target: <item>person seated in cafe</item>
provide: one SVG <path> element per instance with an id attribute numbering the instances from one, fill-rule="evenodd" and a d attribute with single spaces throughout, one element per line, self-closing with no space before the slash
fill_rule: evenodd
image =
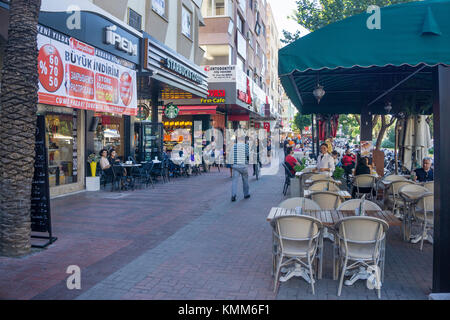
<path id="1" fill-rule="evenodd" d="M 339 160 L 340 154 L 336 151 L 334 150 L 331 154 L 334 160 L 335 166 L 335 167 L 338 166 L 342 166 L 338 164 L 341 162 Z"/>
<path id="2" fill-rule="evenodd" d="M 108 159 L 108 153 L 106 149 L 102 149 L 99 154 L 100 154 L 101 158 L 100 159 L 100 166 L 103 171 L 108 175 L 112 175 L 112 170 L 111 165 Z"/>
<path id="3" fill-rule="evenodd" d="M 422 168 L 416 169 L 415 172 L 414 181 L 424 182 L 433 181 L 434 179 L 434 173 L 432 168 L 431 167 L 432 163 L 430 158 L 424 158 Z"/>
<path id="4" fill-rule="evenodd" d="M 361 157 L 356 167 L 354 174 L 356 176 L 364 174 L 370 174 L 371 172 L 371 168 L 369 164 L 369 161 L 367 157 Z M 359 190 L 360 193 L 370 193 L 372 190 L 372 193 L 375 197 L 375 192 L 374 188 L 366 187 L 360 187 Z M 354 186 L 352 190 L 352 197 L 355 198 L 357 190 L 356 186 Z"/>
<path id="5" fill-rule="evenodd" d="M 334 172 L 335 168 L 335 162 L 333 158 L 329 152 L 328 151 L 328 146 L 326 143 L 322 143 L 320 149 L 321 153 L 318 157 L 317 160 L 317 165 L 315 169 L 313 169 L 313 172 L 324 173 L 329 174 L 327 175 L 332 176 Z"/>
<path id="6" fill-rule="evenodd" d="M 352 170 L 355 166 L 356 159 L 355 155 L 351 153 L 350 148 L 347 148 L 341 162 L 342 162 L 342 166 L 347 176 L 351 174 Z"/>
<path id="7" fill-rule="evenodd" d="M 121 160 L 117 157 L 117 153 L 116 153 L 115 149 L 111 149 L 110 151 L 109 162 L 111 166 L 120 164 L 121 162 Z M 123 175 L 126 176 L 127 174 L 127 172 L 125 168 L 123 168 Z"/>
<path id="8" fill-rule="evenodd" d="M 292 174 L 295 175 L 296 172 L 294 168 L 295 168 L 296 165 L 300 166 L 300 164 L 298 160 L 293 156 L 294 152 L 294 150 L 292 147 L 288 147 L 287 150 L 287 155 L 285 159 L 285 162 L 289 164 L 289 169 Z"/>

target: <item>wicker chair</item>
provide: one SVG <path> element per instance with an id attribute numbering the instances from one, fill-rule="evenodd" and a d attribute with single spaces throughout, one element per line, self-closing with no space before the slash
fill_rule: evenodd
<path id="1" fill-rule="evenodd" d="M 320 191 L 316 192 L 311 193 L 311 199 L 317 203 L 323 211 L 324 210 L 330 210 L 337 209 L 341 203 L 342 202 L 342 198 L 341 197 L 338 193 L 334 192 L 326 191 Z"/>

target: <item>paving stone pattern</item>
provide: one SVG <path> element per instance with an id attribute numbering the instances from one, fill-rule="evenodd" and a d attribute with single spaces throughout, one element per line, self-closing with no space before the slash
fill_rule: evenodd
<path id="1" fill-rule="evenodd" d="M 249 299 L 377 299 L 376 292 L 366 288 L 363 280 L 343 289 L 341 297 L 337 297 L 337 281 L 332 280 L 331 243 L 326 241 L 323 279 L 316 282 L 316 295 L 312 295 L 310 287 L 304 280 L 296 278 L 281 284 L 277 296 L 273 292 L 273 279 L 271 275 L 271 228 L 266 219 L 269 209 L 284 199 L 281 193 L 285 175 L 281 169 L 277 176 L 263 176 L 258 182 L 250 175 L 251 199 L 243 200 L 241 183 L 237 202 L 231 202 L 231 182 L 229 170 L 223 168 L 220 173 L 214 167 L 211 172 L 189 178 L 176 178 L 165 184 L 159 183 L 153 188 L 118 193 L 106 191 L 81 193 L 52 200 L 52 217 L 54 233 L 59 239 L 45 250 L 33 250 L 32 254 L 22 258 L 0 258 L 0 299 Z M 432 260 L 432 246 L 426 242 L 421 253 L 419 246 L 402 242 L 400 228 L 391 228 L 388 232 L 385 281 L 382 290 L 382 299 L 426 299 L 431 290 Z M 81 290 L 68 290 L 66 267 L 73 264 L 81 267 Z"/>

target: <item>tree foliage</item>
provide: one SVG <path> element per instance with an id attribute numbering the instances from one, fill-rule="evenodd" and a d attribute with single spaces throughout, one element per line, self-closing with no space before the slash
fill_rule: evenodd
<path id="1" fill-rule="evenodd" d="M 294 118 L 294 124 L 297 129 L 301 132 L 303 132 L 304 128 L 307 127 L 311 126 L 311 115 L 304 115 L 300 113 L 296 113 L 295 117 Z"/>
<path id="2" fill-rule="evenodd" d="M 297 0 L 297 10 L 292 18 L 298 22 L 301 25 L 312 32 L 317 30 L 327 25 L 344 19 L 351 16 L 365 12 L 370 5 L 375 5 L 382 7 L 402 3 L 414 1 L 415 0 Z M 297 32 L 294 34 L 283 30 L 284 39 L 282 41 L 285 43 L 289 43 L 299 38 L 301 33 Z"/>

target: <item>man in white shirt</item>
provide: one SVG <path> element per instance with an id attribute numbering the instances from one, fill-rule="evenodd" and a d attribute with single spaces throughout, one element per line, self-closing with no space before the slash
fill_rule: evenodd
<path id="1" fill-rule="evenodd" d="M 321 146 L 321 153 L 318 157 L 317 162 L 317 168 L 314 169 L 313 172 L 325 173 L 331 176 L 333 175 L 335 168 L 335 163 L 334 159 L 328 152 L 328 146 L 326 143 L 322 143 Z"/>

